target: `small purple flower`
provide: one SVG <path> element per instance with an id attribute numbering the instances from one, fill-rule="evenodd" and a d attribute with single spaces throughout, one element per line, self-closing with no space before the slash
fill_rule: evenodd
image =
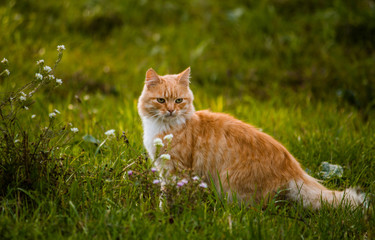
<path id="1" fill-rule="evenodd" d="M 192 179 L 195 181 L 197 181 L 201 179 L 197 176 L 194 176 Z"/>
<path id="2" fill-rule="evenodd" d="M 208 187 L 206 183 L 202 182 L 199 184 L 199 187 L 206 188 Z"/>
<path id="3" fill-rule="evenodd" d="M 189 183 L 188 182 L 188 180 L 186 179 L 182 179 L 181 182 L 185 184 Z"/>
<path id="4" fill-rule="evenodd" d="M 182 187 L 185 183 L 181 181 L 180 180 L 177 184 L 178 187 Z"/>
<path id="5" fill-rule="evenodd" d="M 151 170 L 153 173 L 158 171 L 157 170 L 157 169 L 153 167 L 152 166 Z"/>
<path id="6" fill-rule="evenodd" d="M 153 179 L 153 184 L 159 184 L 160 182 L 160 180 L 156 179 L 154 181 Z"/>
<path id="7" fill-rule="evenodd" d="M 132 172 L 134 171 L 130 170 L 127 172 L 128 176 L 130 176 L 134 173 Z"/>

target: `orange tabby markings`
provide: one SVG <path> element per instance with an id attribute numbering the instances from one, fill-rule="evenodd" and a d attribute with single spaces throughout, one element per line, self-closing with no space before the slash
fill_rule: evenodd
<path id="1" fill-rule="evenodd" d="M 221 182 L 223 191 L 231 197 L 232 192 L 236 194 L 238 199 L 249 203 L 258 202 L 273 196 L 278 190 L 285 190 L 285 197 L 294 201 L 303 201 L 304 206 L 311 206 L 316 209 L 320 208 L 322 199 L 336 207 L 344 200 L 354 207 L 364 203 L 364 196 L 351 189 L 340 192 L 327 189 L 306 173 L 295 158 L 289 153 L 285 147 L 270 136 L 258 130 L 252 126 L 223 113 L 213 113 L 207 110 L 195 111 L 193 104 L 193 94 L 189 87 L 190 67 L 180 74 L 160 76 L 152 69 L 147 70 L 145 86 L 138 102 L 138 112 L 142 119 L 144 131 L 144 144 L 152 160 L 155 154 L 154 139 L 163 137 L 169 134 L 173 134 L 170 152 L 171 159 L 162 163 L 160 158 L 154 161 L 159 171 L 166 171 L 167 175 L 174 174 L 187 169 L 191 169 L 198 175 L 207 179 L 212 178 L 214 184 L 218 190 Z"/>

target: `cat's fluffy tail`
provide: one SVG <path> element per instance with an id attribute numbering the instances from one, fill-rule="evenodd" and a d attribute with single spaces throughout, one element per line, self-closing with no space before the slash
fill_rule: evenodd
<path id="1" fill-rule="evenodd" d="M 347 204 L 354 208 L 358 206 L 365 205 L 366 207 L 367 203 L 365 200 L 365 194 L 359 192 L 355 189 L 350 188 L 343 191 L 336 191 L 330 190 L 326 188 L 318 182 L 318 180 L 305 173 L 301 179 L 293 180 L 289 182 L 289 190 L 287 196 L 292 200 L 297 201 L 301 201 L 305 207 L 310 206 L 315 209 L 319 209 L 324 201 L 325 202 L 337 208 L 340 205 L 344 206 Z"/>

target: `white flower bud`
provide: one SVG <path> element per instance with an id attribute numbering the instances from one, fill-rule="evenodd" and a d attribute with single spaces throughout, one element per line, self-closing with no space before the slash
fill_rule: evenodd
<path id="1" fill-rule="evenodd" d="M 65 50 L 65 46 L 63 45 L 58 45 L 57 48 L 58 51 L 61 52 L 64 50 Z"/>
<path id="2" fill-rule="evenodd" d="M 173 134 L 169 134 L 165 136 L 164 135 L 164 140 L 168 140 L 166 141 L 171 142 L 173 138 Z"/>
<path id="3" fill-rule="evenodd" d="M 44 66 L 43 69 L 44 71 L 48 72 L 48 73 L 52 71 L 52 68 L 48 66 Z"/>
<path id="4" fill-rule="evenodd" d="M 163 147 L 164 146 L 163 141 L 159 138 L 155 138 L 154 141 L 154 146 L 157 147 Z"/>
<path id="5" fill-rule="evenodd" d="M 163 154 L 159 157 L 163 160 L 170 160 L 170 155 L 168 154 Z"/>
<path id="6" fill-rule="evenodd" d="M 39 73 L 36 73 L 35 76 L 37 80 L 42 80 L 43 79 L 43 75 Z"/>

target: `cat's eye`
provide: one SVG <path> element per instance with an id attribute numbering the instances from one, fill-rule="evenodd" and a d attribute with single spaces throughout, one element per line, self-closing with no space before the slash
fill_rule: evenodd
<path id="1" fill-rule="evenodd" d="M 165 103 L 165 99 L 163 98 L 157 98 L 157 102 L 161 103 Z"/>
<path id="2" fill-rule="evenodd" d="M 183 98 L 179 98 L 175 100 L 175 103 L 181 103 L 183 100 Z"/>

